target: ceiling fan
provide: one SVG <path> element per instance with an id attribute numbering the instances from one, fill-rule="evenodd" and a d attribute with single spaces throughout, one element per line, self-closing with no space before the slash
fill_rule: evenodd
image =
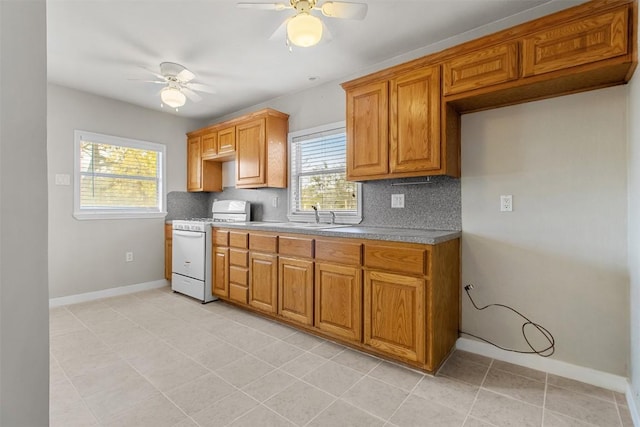
<path id="1" fill-rule="evenodd" d="M 186 102 L 186 98 L 194 102 L 202 101 L 202 97 L 195 92 L 198 91 L 208 93 L 215 93 L 214 89 L 202 84 L 191 82 L 197 76 L 185 67 L 179 64 L 171 62 L 162 62 L 160 65 L 160 74 L 145 68 L 144 69 L 155 76 L 158 80 L 141 80 L 144 82 L 167 85 L 160 90 L 160 96 L 163 104 L 176 109 L 183 106 Z"/>
<path id="2" fill-rule="evenodd" d="M 251 3 L 241 2 L 236 5 L 241 8 L 252 8 L 264 10 L 268 10 L 281 11 L 291 9 L 295 9 L 295 14 L 287 19 L 282 26 L 286 26 L 287 42 L 300 47 L 308 47 L 316 45 L 322 38 L 324 26 L 323 21 L 311 13 L 318 10 L 325 17 L 361 20 L 365 18 L 368 8 L 367 4 L 363 3 L 355 3 L 335 1 L 326 1 L 319 5 L 317 0 L 290 0 L 289 4 L 283 3 Z"/>

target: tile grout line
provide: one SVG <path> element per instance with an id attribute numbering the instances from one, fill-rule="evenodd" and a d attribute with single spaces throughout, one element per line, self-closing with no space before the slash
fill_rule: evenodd
<path id="1" fill-rule="evenodd" d="M 137 321 L 131 318 L 125 314 L 112 307 L 109 307 L 121 315 L 126 319 L 132 322 L 142 329 L 149 333 L 190 360 L 201 366 L 211 374 L 212 374 L 238 391 L 242 392 L 242 390 L 221 377 L 214 371 L 205 366 L 182 351 L 164 338 L 159 336 L 155 333 L 142 325 Z M 123 361 L 133 369 L 137 373 L 148 382 L 162 395 L 173 404 L 179 410 L 184 413 L 186 417 L 191 419 L 195 422 L 192 418 L 163 391 L 150 381 L 148 377 L 142 373 L 130 363 L 128 359 L 121 357 L 118 353 L 114 351 L 113 347 L 105 342 L 87 325 L 72 312 L 70 313 L 79 320 L 87 329 L 90 332 L 108 348 L 112 351 Z M 182 319 L 154 304 L 155 307 L 178 320 L 182 320 Z M 166 391 L 167 392 L 186 385 L 197 380 L 199 377 Z M 127 411 L 125 410 L 114 415 L 118 416 Z M 238 349 L 248 354 L 250 354 L 241 349 Z M 84 399 L 81 395 L 81 398 L 84 404 Z M 246 395 L 254 400 L 253 397 Z M 224 399 L 218 399 L 217 402 Z M 98 421 L 101 426 L 102 422 Z"/>
<path id="2" fill-rule="evenodd" d="M 544 388 L 543 399 L 543 406 L 541 423 L 541 427 L 544 427 L 545 421 L 545 417 L 547 409 L 546 408 L 547 399 L 548 381 L 548 373 L 545 372 L 545 380 L 544 384 L 545 384 Z"/>
<path id="3" fill-rule="evenodd" d="M 482 380 L 478 387 L 478 389 L 475 396 L 473 401 L 467 413 L 463 422 L 463 426 L 467 421 L 468 420 L 473 409 L 478 399 L 479 394 L 482 389 L 482 385 L 483 385 L 494 362 L 494 358 L 493 360 L 492 358 L 488 366 Z"/>
<path id="4" fill-rule="evenodd" d="M 388 422 L 386 423 L 391 423 L 391 421 L 390 421 L 393 417 L 413 394 L 419 383 L 423 381 L 425 377 L 423 376 L 412 388 L 407 395 L 400 404 L 389 417 L 386 421 Z M 464 425 L 464 421 L 463 419 L 463 423 Z"/>

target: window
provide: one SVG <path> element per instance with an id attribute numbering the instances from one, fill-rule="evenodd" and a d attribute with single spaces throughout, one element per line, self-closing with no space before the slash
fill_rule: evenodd
<path id="1" fill-rule="evenodd" d="M 151 218 L 164 216 L 164 181 L 165 145 L 75 130 L 75 172 L 74 217 L 79 219 L 132 218 Z"/>
<path id="2" fill-rule="evenodd" d="M 362 221 L 361 184 L 346 180 L 346 134 L 344 121 L 303 131 L 289 133 L 290 171 L 289 202 L 289 220 L 294 220 L 313 222 L 315 217 L 313 206 L 317 206 L 320 213 L 322 222 L 330 222 L 330 211 L 336 214 L 336 222 L 356 224 Z"/>

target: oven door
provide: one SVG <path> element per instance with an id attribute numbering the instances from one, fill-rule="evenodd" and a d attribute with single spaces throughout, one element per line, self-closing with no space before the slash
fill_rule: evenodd
<path id="1" fill-rule="evenodd" d="M 201 281 L 205 281 L 205 271 L 206 237 L 204 232 L 200 232 L 179 230 L 173 230 L 172 253 L 172 268 L 174 273 L 192 278 Z"/>

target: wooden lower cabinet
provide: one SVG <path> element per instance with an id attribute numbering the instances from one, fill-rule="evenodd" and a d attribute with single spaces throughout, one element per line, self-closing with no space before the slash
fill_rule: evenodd
<path id="1" fill-rule="evenodd" d="M 250 252 L 249 257 L 249 305 L 259 310 L 270 313 L 277 313 L 277 282 L 278 272 L 277 255 Z"/>
<path id="2" fill-rule="evenodd" d="M 384 352 L 413 362 L 425 363 L 425 280 L 421 278 L 376 271 L 365 271 L 364 276 L 364 344 Z"/>
<path id="3" fill-rule="evenodd" d="M 213 276 L 212 291 L 213 295 L 220 297 L 228 297 L 229 293 L 229 248 L 225 247 L 215 247 L 213 253 Z"/>
<path id="4" fill-rule="evenodd" d="M 221 298 L 285 323 L 364 351 L 401 362 L 431 373 L 435 372 L 453 348 L 458 337 L 460 289 L 460 238 L 432 245 L 359 239 L 324 237 L 299 234 L 228 230 L 228 248 L 214 247 L 215 268 L 224 270 L 226 274 L 215 271 L 216 283 L 214 290 Z M 224 294 L 224 283 L 229 284 Z"/>
<path id="5" fill-rule="evenodd" d="M 327 263 L 316 263 L 315 282 L 315 328 L 334 336 L 352 341 L 361 341 L 361 333 L 362 315 L 361 307 L 362 301 L 362 273 L 361 268 Z"/>
<path id="6" fill-rule="evenodd" d="M 302 324 L 309 325 L 313 325 L 313 305 L 314 265 L 314 261 L 287 257 L 279 257 L 278 264 L 279 268 L 278 277 L 278 314 L 285 318 Z"/>

